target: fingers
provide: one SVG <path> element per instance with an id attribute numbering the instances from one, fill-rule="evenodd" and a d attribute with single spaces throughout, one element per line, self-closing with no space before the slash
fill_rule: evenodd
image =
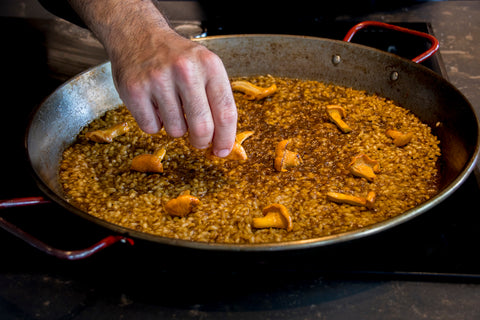
<path id="1" fill-rule="evenodd" d="M 213 53 L 201 46 L 190 44 L 189 50 L 185 50 L 166 61 L 159 61 L 136 68 L 129 64 L 126 72 L 117 72 L 116 83 L 120 96 L 133 115 L 141 129 L 148 133 L 157 133 L 163 125 L 168 135 L 175 137 L 183 136 L 188 130 L 190 141 L 193 147 L 203 149 L 212 144 L 214 154 L 221 157 L 227 156 L 233 147 L 235 139 L 237 116 L 236 108 L 227 74 L 220 59 Z M 124 71 L 125 69 L 118 68 L 117 70 Z"/>
<path id="2" fill-rule="evenodd" d="M 205 80 L 201 65 L 196 62 L 185 59 L 178 61 L 175 75 L 177 82 L 178 93 L 179 93 L 188 127 L 190 143 L 195 147 L 200 149 L 204 149 L 208 147 L 212 141 L 214 132 L 214 123 L 212 114 L 210 108 L 205 90 Z"/>
<path id="3" fill-rule="evenodd" d="M 152 100 L 148 90 L 144 90 L 144 88 L 136 86 L 126 87 L 121 87 L 117 85 L 119 94 L 121 98 L 132 114 L 140 128 L 147 133 L 154 134 L 161 130 L 162 126 L 162 121 L 157 111 L 155 104 Z"/>
<path id="4" fill-rule="evenodd" d="M 237 113 L 228 77 L 221 61 L 218 57 L 209 51 L 205 51 L 198 55 L 201 59 L 197 61 L 186 59 L 177 61 L 174 78 L 176 79 L 177 87 L 188 128 L 190 143 L 195 147 L 201 149 L 207 148 L 212 143 L 213 151 L 217 156 L 224 157 L 228 155 L 232 149 L 235 140 Z M 166 128 L 168 120 L 162 116 Z"/>
<path id="5" fill-rule="evenodd" d="M 151 93 L 154 106 L 164 126 L 166 133 L 171 136 L 177 138 L 183 136 L 187 131 L 187 125 L 185 121 L 184 114 L 182 107 L 182 103 L 177 91 L 175 83 L 170 72 L 164 72 L 156 75 L 152 80 L 152 91 Z"/>
<path id="6" fill-rule="evenodd" d="M 181 101 L 176 89 L 175 83 L 169 70 L 164 71 L 152 70 L 148 72 L 148 76 L 138 77 L 132 77 L 122 81 L 116 80 L 118 90 L 121 98 L 132 114 L 140 128 L 147 133 L 154 134 L 161 130 L 163 125 L 167 134 L 173 137 L 182 137 L 187 131 L 187 125 L 186 125 Z"/>
<path id="7" fill-rule="evenodd" d="M 213 149 L 214 154 L 220 157 L 224 157 L 228 155 L 232 149 L 235 140 L 237 121 L 237 111 L 228 77 L 221 61 L 219 61 L 220 63 L 216 65 L 209 65 L 211 74 L 218 75 L 209 80 L 206 86 L 206 92 L 208 97 L 208 101 L 213 118 L 214 126 Z"/>

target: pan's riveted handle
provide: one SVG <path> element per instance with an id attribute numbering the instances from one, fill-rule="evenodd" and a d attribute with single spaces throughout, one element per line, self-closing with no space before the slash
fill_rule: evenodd
<path id="1" fill-rule="evenodd" d="M 432 56 L 439 48 L 439 41 L 433 36 L 429 34 L 422 32 L 398 26 L 376 21 L 365 21 L 357 24 L 348 31 L 343 40 L 349 43 L 356 33 L 356 32 L 366 27 L 373 26 L 389 29 L 401 32 L 406 33 L 425 38 L 432 44 L 429 49 L 423 53 L 412 59 L 413 62 L 418 63 L 422 62 Z"/>
<path id="2" fill-rule="evenodd" d="M 134 245 L 134 241 L 131 239 L 121 235 L 112 235 L 108 236 L 87 248 L 78 250 L 62 250 L 51 246 L 47 244 L 23 230 L 17 226 L 9 222 L 0 216 L 0 227 L 12 234 L 23 240 L 32 246 L 41 251 L 61 259 L 72 260 L 80 260 L 88 257 L 118 242 Z M 39 204 L 50 203 L 50 201 L 42 197 L 28 197 L 26 198 L 18 198 L 6 200 L 0 200 L 0 209 L 22 206 L 35 205 Z"/>

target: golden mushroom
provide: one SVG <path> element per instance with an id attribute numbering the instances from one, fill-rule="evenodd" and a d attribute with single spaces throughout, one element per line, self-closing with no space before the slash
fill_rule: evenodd
<path id="1" fill-rule="evenodd" d="M 376 193 L 373 191 L 369 191 L 366 197 L 366 206 L 370 208 L 372 208 L 376 199 Z"/>
<path id="2" fill-rule="evenodd" d="M 92 131 L 85 134 L 85 137 L 89 140 L 100 143 L 112 143 L 113 139 L 129 131 L 130 127 L 129 128 L 128 122 L 124 122 L 105 129 Z"/>
<path id="3" fill-rule="evenodd" d="M 243 147 L 242 144 L 247 138 L 254 134 L 254 131 L 247 131 L 236 134 L 236 138 L 231 153 L 223 159 L 234 160 L 244 160 L 248 159 L 246 152 Z M 213 153 L 213 149 L 210 147 L 207 151 L 206 155 L 208 159 L 216 159 L 219 157 L 216 157 Z"/>
<path id="4" fill-rule="evenodd" d="M 393 143 L 397 146 L 402 147 L 406 145 L 411 141 L 413 137 L 413 133 L 409 132 L 405 133 L 403 133 L 397 130 L 390 129 L 386 131 L 386 135 L 393 139 Z"/>
<path id="5" fill-rule="evenodd" d="M 274 168 L 278 171 L 285 172 L 288 168 L 295 167 L 303 163 L 303 161 L 301 157 L 298 153 L 287 150 L 287 146 L 291 141 L 291 139 L 283 140 L 277 144 L 275 151 Z"/>
<path id="6" fill-rule="evenodd" d="M 343 120 L 343 119 L 346 115 L 346 110 L 342 107 L 338 105 L 328 105 L 326 108 L 330 120 L 337 125 L 338 128 L 344 133 L 348 133 L 352 131 L 352 130 Z"/>
<path id="7" fill-rule="evenodd" d="M 245 132 L 241 132 L 236 135 L 236 139 L 234 140 L 240 144 L 241 144 L 248 138 L 254 134 L 254 131 L 243 131 Z"/>
<path id="8" fill-rule="evenodd" d="M 262 212 L 264 216 L 259 218 L 253 218 L 253 227 L 258 229 L 263 228 L 283 228 L 290 232 L 293 228 L 292 220 L 287 208 L 280 204 L 271 204 L 263 209 Z"/>
<path id="9" fill-rule="evenodd" d="M 368 193 L 366 198 L 354 196 L 352 195 L 334 192 L 327 192 L 326 196 L 328 200 L 338 203 L 342 203 L 359 206 L 364 206 L 370 208 L 373 206 L 376 196 L 375 192 L 372 191 L 368 192 Z"/>
<path id="10" fill-rule="evenodd" d="M 159 173 L 163 173 L 163 166 L 162 161 L 166 153 L 166 150 L 162 148 L 153 154 L 142 154 L 137 156 L 133 158 L 131 165 L 131 170 L 136 171 L 142 172 Z"/>
<path id="11" fill-rule="evenodd" d="M 247 81 L 235 81 L 231 83 L 232 88 L 234 91 L 238 91 L 244 93 L 247 100 L 259 100 L 271 95 L 275 92 L 277 88 L 275 84 L 274 84 L 269 87 L 265 88 L 257 86 Z"/>
<path id="12" fill-rule="evenodd" d="M 183 217 L 187 215 L 192 212 L 194 208 L 200 204 L 200 200 L 197 198 L 191 195 L 189 191 L 184 192 L 186 193 L 180 195 L 176 198 L 170 200 L 165 204 L 164 208 L 168 214 L 176 216 Z"/>
<path id="13" fill-rule="evenodd" d="M 366 154 L 361 154 L 352 158 L 352 160 L 349 165 L 350 172 L 358 177 L 362 177 L 366 179 L 370 182 L 374 180 L 376 176 L 375 173 L 378 173 L 380 171 L 380 167 L 378 161 L 370 159 Z"/>

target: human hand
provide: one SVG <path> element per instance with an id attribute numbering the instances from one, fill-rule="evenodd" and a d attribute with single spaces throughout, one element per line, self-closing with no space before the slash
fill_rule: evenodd
<path id="1" fill-rule="evenodd" d="M 196 148 L 203 149 L 211 145 L 215 156 L 224 157 L 230 153 L 235 140 L 237 112 L 229 80 L 222 62 L 219 57 L 203 46 L 180 36 L 171 29 L 163 16 L 151 1 L 131 0 L 69 0 L 72 6 L 101 41 L 104 46 L 111 61 L 113 77 L 119 95 L 136 120 L 141 129 L 148 133 L 156 133 L 163 127 L 171 137 L 181 137 L 188 131 L 191 144 Z"/>
<path id="2" fill-rule="evenodd" d="M 119 95 L 133 115 L 141 129 L 148 133 L 156 133 L 163 127 L 171 137 L 181 137 L 188 131 L 191 145 L 202 150 L 212 144 L 214 153 L 222 158 L 230 153 L 235 139 L 237 117 L 236 108 L 227 74 L 219 57 L 204 47 L 172 32 L 160 35 L 147 34 L 144 39 L 136 38 L 133 44 L 116 48 L 122 52 L 117 52 L 111 56 L 114 79 Z"/>

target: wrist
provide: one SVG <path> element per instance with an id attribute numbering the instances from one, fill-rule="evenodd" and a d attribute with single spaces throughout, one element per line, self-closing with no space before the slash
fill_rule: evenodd
<path id="1" fill-rule="evenodd" d="M 139 41 L 141 37 L 148 37 L 148 34 L 154 32 L 157 34 L 173 32 L 169 26 L 167 21 L 157 8 L 151 1 L 131 0 L 69 0 L 72 7 L 79 15 L 89 28 L 104 46 L 109 56 L 113 54 L 116 48 L 125 46 L 126 44 Z"/>

